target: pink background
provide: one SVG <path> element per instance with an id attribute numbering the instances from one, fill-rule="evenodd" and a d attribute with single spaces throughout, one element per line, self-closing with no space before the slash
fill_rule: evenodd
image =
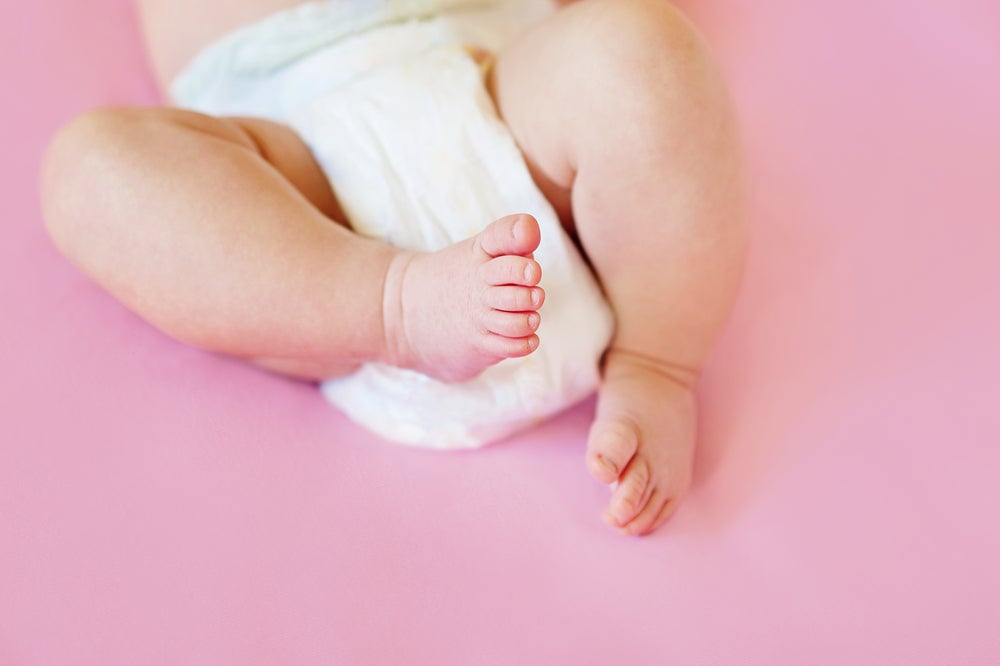
<path id="1" fill-rule="evenodd" d="M 995 1 L 837 2 L 686 0 L 683 4 L 717 50 L 742 110 L 751 176 L 754 244 L 741 300 L 703 382 L 702 439 L 693 494 L 669 526 L 647 539 L 625 539 L 604 528 L 598 517 L 608 492 L 587 477 L 582 460 L 590 402 L 520 437 L 477 453 L 446 455 L 397 448 L 368 435 L 328 408 L 311 386 L 284 381 L 173 342 L 132 316 L 59 257 L 42 232 L 36 192 L 41 149 L 59 124 L 92 105 L 156 102 L 131 9 L 124 0 L 5 2 L 0 10 L 3 152 L 0 227 L 0 664 L 259 664 L 978 663 L 1000 662 L 1000 408 L 1000 6 Z"/>

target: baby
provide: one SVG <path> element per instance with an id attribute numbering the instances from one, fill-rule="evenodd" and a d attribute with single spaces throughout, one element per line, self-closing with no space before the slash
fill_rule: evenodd
<path id="1" fill-rule="evenodd" d="M 355 233 L 313 146 L 289 125 L 258 117 L 220 116 L 168 107 L 95 110 L 69 123 L 52 142 L 43 171 L 43 206 L 48 231 L 61 251 L 131 309 L 177 340 L 244 359 L 267 370 L 313 381 L 343 376 L 372 361 L 408 369 L 448 382 L 469 381 L 502 361 L 531 355 L 546 342 L 537 336 L 546 294 L 540 286 L 544 266 L 534 259 L 543 235 L 536 217 L 516 209 L 495 220 L 473 220 L 480 233 L 434 252 L 415 252 Z M 708 351 L 734 300 L 744 253 L 737 127 L 725 86 L 702 40 L 680 13 L 663 0 L 578 0 L 551 11 L 546 0 L 467 0 L 467 4 L 532 1 L 549 9 L 490 56 L 472 42 L 466 50 L 485 65 L 485 91 L 515 141 L 532 179 L 585 257 L 614 313 L 615 330 L 602 362 L 596 417 L 588 435 L 586 465 L 593 477 L 614 489 L 602 519 L 625 534 L 648 534 L 670 517 L 689 485 L 695 439 L 695 385 Z M 140 0 L 140 12 L 155 70 L 165 91 L 203 50 L 234 31 L 295 7 L 301 0 Z M 387 5 L 402 13 L 429 5 L 417 0 L 327 0 L 352 7 Z M 438 0 L 442 6 L 460 6 L 463 0 Z"/>

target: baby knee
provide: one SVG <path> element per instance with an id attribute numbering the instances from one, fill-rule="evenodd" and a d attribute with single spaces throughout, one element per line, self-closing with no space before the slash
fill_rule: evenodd
<path id="1" fill-rule="evenodd" d="M 680 11 L 664 0 L 591 0 L 579 4 L 581 30 L 586 31 L 585 42 L 590 45 L 582 59 L 587 61 L 585 66 L 602 76 L 598 84 L 605 87 L 605 93 L 617 88 L 624 92 L 654 89 L 666 85 L 674 87 L 696 84 L 695 79 L 688 73 L 706 70 L 711 60 L 703 41 L 693 26 Z"/>
<path id="2" fill-rule="evenodd" d="M 154 109 L 130 108 L 101 108 L 84 113 L 65 124 L 51 140 L 43 160 L 40 176 L 40 189 L 43 219 L 47 230 L 54 243 L 65 254 L 75 256 L 83 252 L 95 230 L 85 228 L 88 211 L 106 188 L 114 186 L 116 177 L 136 168 L 134 156 L 136 147 L 141 145 L 150 122 L 159 122 Z"/>
<path id="3" fill-rule="evenodd" d="M 67 252 L 71 243 L 76 215 L 80 205 L 85 204 L 90 188 L 88 181 L 95 156 L 106 147 L 104 140 L 110 135 L 112 126 L 116 123 L 117 109 L 99 109 L 82 114 L 61 127 L 51 141 L 44 156 L 40 178 L 43 219 L 50 236 L 60 249 Z"/>
<path id="4" fill-rule="evenodd" d="M 119 131 L 135 120 L 141 110 L 124 108 L 101 108 L 86 112 L 66 123 L 56 134 L 49 146 L 45 161 L 45 169 L 74 164 L 111 143 Z"/>
<path id="5" fill-rule="evenodd" d="M 106 166 L 109 160 L 121 160 L 128 157 L 128 145 L 142 144 L 149 132 L 164 124 L 176 122 L 174 115 L 181 112 L 173 109 L 154 107 L 106 107 L 88 111 L 66 123 L 56 134 L 49 145 L 43 165 L 43 173 L 45 177 L 53 176 L 60 180 L 71 172 L 73 167 L 85 166 L 90 170 L 99 164 Z"/>

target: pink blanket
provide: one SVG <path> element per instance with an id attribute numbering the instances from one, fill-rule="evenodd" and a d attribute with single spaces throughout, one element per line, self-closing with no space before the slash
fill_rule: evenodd
<path id="1" fill-rule="evenodd" d="M 582 453 L 593 404 L 586 404 L 516 439 L 475 453 L 441 455 L 388 445 L 344 421 L 314 390 L 175 343 L 139 320 L 79 274 L 52 249 L 41 226 L 36 183 L 43 147 L 60 123 L 94 105 L 155 103 L 131 7 L 123 0 L 42 0 L 0 6 L 3 137 L 0 240 L 0 664 L 690 664 L 997 663 L 1000 617 L 1000 409 L 1000 10 L 994 1 L 836 2 L 686 0 L 683 4 L 718 52 L 742 111 L 751 180 L 754 243 L 740 302 L 703 381 L 700 445 L 694 490 L 677 517 L 651 538 L 624 539 L 599 523 L 607 492 L 586 475 Z"/>

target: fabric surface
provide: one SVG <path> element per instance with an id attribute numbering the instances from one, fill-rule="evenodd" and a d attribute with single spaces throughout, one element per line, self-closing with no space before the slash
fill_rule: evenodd
<path id="1" fill-rule="evenodd" d="M 369 362 L 349 376 L 322 382 L 323 395 L 356 422 L 392 441 L 434 449 L 474 448 L 504 438 L 582 401 L 598 387 L 599 363 L 613 330 L 613 316 L 595 279 L 532 178 L 511 134 L 499 119 L 482 80 L 482 72 L 463 47 L 496 26 L 488 41 L 492 50 L 533 24 L 520 3 L 460 9 L 418 20 L 379 9 L 408 4 L 367 3 L 368 12 L 359 11 L 357 3 L 318 2 L 282 12 L 228 36 L 205 49 L 172 85 L 173 98 L 180 106 L 215 115 L 261 116 L 289 125 L 298 132 L 324 170 L 353 229 L 366 237 L 382 239 L 403 250 L 434 251 L 476 235 L 491 221 L 516 212 L 533 214 L 543 237 L 533 256 L 545 269 L 541 284 L 547 300 L 538 334 L 544 343 L 530 356 L 502 361 L 465 383 L 444 383 L 417 372 Z"/>
<path id="2" fill-rule="evenodd" d="M 701 438 L 693 491 L 676 518 L 648 539 L 622 539 L 598 521 L 608 491 L 587 478 L 582 455 L 593 404 L 585 404 L 508 442 L 466 454 L 439 454 L 387 445 L 332 411 L 315 390 L 173 342 L 137 319 L 59 257 L 43 234 L 37 197 L 37 175 L 44 146 L 58 125 L 91 105 L 156 102 L 131 9 L 123 0 L 47 1 L 0 4 L 4 82 L 0 261 L 0 664 L 691 664 L 996 663 L 998 653 L 1000 416 L 995 405 L 1000 388 L 999 224 L 1000 11 L 992 0 L 807 3 L 788 1 L 685 0 L 682 4 L 716 50 L 740 106 L 751 178 L 753 245 L 740 300 L 701 385 Z"/>

